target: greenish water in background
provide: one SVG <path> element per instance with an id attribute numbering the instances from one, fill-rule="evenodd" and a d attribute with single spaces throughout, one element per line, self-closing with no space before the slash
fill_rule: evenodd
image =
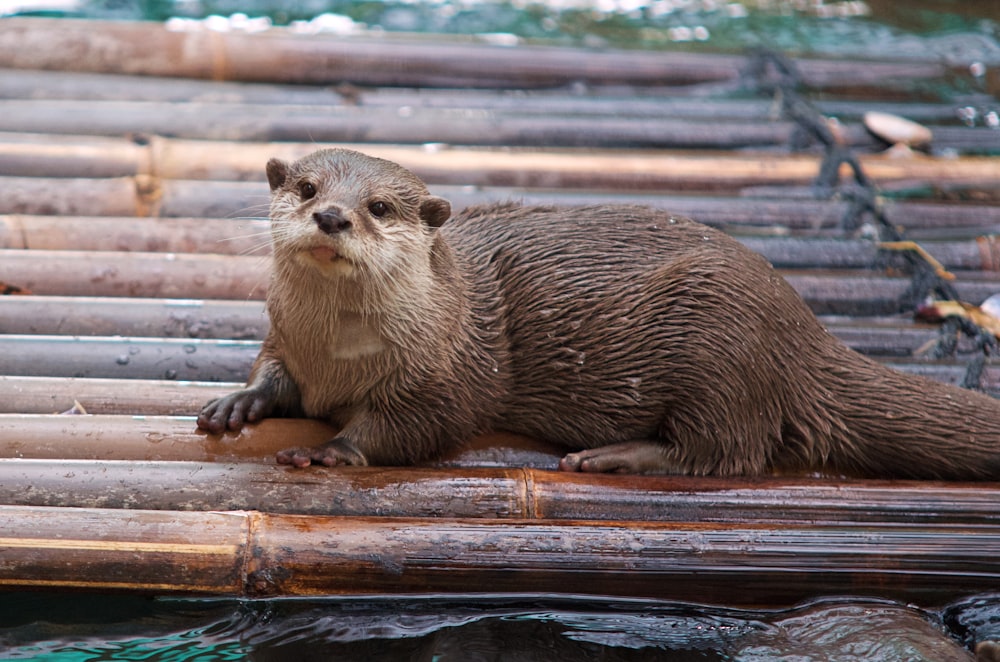
<path id="1" fill-rule="evenodd" d="M 553 0 L 545 3 L 526 0 L 397 0 L 386 2 L 363 0 L 295 0 L 287 3 L 274 0 L 123 0 L 83 1 L 72 13 L 89 17 L 163 20 L 175 16 L 199 18 L 213 14 L 227 16 L 237 12 L 270 17 L 277 24 L 311 19 L 326 12 L 348 17 L 360 27 L 402 32 L 461 34 L 508 34 L 534 42 L 582 46 L 739 52 L 754 46 L 764 46 L 792 53 L 836 56 L 931 59 L 940 58 L 1000 65 L 1000 3 L 996 0 L 842 0 L 827 2 L 820 0 L 652 0 Z"/>

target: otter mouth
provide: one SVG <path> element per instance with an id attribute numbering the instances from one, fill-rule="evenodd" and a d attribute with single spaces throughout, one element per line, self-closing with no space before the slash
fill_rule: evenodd
<path id="1" fill-rule="evenodd" d="M 308 249 L 305 252 L 318 262 L 325 263 L 335 262 L 339 259 L 345 259 L 335 249 L 327 246 L 321 246 Z"/>

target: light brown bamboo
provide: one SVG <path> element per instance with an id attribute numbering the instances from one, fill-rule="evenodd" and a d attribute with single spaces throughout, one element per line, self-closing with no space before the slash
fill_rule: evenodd
<path id="1" fill-rule="evenodd" d="M 0 334 L 15 335 L 58 335 L 113 336 L 157 338 L 221 338 L 239 340 L 262 340 L 270 326 L 262 301 L 167 299 L 118 297 L 48 296 L 20 295 L 0 297 Z"/>
<path id="2" fill-rule="evenodd" d="M 219 80 L 271 81 L 326 84 L 348 82 L 364 84 L 463 87 L 553 87 L 578 82 L 591 84 L 676 85 L 738 79 L 746 59 L 723 55 L 605 51 L 524 46 L 514 49 L 454 41 L 438 36 L 434 41 L 384 38 L 303 37 L 278 28 L 258 35 L 209 32 L 170 32 L 161 24 L 14 18 L 6 20 L 0 39 L 0 67 L 162 75 Z M 940 77 L 947 69 L 938 63 L 890 63 L 868 62 L 862 68 L 852 62 L 804 61 L 797 63 L 807 85 L 815 87 L 881 85 L 902 78 Z"/>
<path id="3" fill-rule="evenodd" d="M 817 595 L 844 594 L 890 598 L 926 606 L 939 605 L 1000 581 L 1000 561 L 996 556 L 1000 525 L 924 526 L 874 522 L 858 525 L 799 522 L 783 526 L 757 521 L 734 523 L 674 522 L 609 522 L 325 517 L 265 514 L 256 512 L 204 512 L 47 508 L 0 506 L 0 584 L 8 588 L 78 588 L 164 593 L 201 593 L 245 597 L 438 593 L 564 593 L 640 597 L 725 604 L 740 607 L 784 606 Z"/>
<path id="4" fill-rule="evenodd" d="M 342 145 L 402 164 L 429 183 L 536 188 L 619 188 L 628 190 L 718 188 L 771 184 L 810 183 L 818 173 L 819 157 L 811 155 L 745 154 L 708 155 L 661 151 L 621 152 L 610 150 L 504 150 L 457 148 L 429 151 L 421 147 L 346 143 Z M 274 156 L 293 160 L 327 145 L 311 143 L 235 144 L 224 150 L 211 141 L 153 140 L 151 145 L 156 172 L 161 177 L 175 179 L 264 179 L 262 164 Z M 948 181 L 1000 179 L 1000 161 L 985 157 L 896 159 L 882 155 L 861 155 L 866 174 L 877 181 L 908 180 Z"/>
<path id="5" fill-rule="evenodd" d="M 80 459 L 179 460 L 209 462 L 217 460 L 274 462 L 274 453 L 290 446 L 315 446 L 333 438 L 336 430 L 321 422 L 305 419 L 270 418 L 236 432 L 212 435 L 198 429 L 193 416 L 139 416 L 2 414 L 0 420 L 0 456 L 10 458 L 63 459 Z M 121 388 L 128 389 L 128 382 L 120 382 Z"/>
<path id="6" fill-rule="evenodd" d="M 262 299 L 265 293 L 270 259 L 263 257 L 175 253 L 127 253 L 107 251 L 86 251 L 0 250 L 0 281 L 14 284 L 41 295 L 157 297 L 179 299 Z"/>
<path id="7" fill-rule="evenodd" d="M 819 156 L 799 154 L 747 153 L 718 155 L 655 150 L 636 152 L 590 149 L 531 150 L 527 149 L 454 148 L 431 150 L 418 146 L 345 143 L 231 143 L 154 138 L 149 143 L 148 163 L 136 165 L 138 174 L 151 175 L 135 183 L 146 207 L 153 204 L 166 193 L 163 180 L 203 179 L 225 181 L 264 181 L 264 165 L 270 157 L 295 159 L 323 147 L 344 146 L 397 162 L 432 184 L 543 188 L 620 189 L 629 191 L 711 189 L 810 183 L 818 173 Z M 980 182 L 1000 180 L 1000 162 L 987 157 L 939 158 L 929 156 L 900 159 L 879 154 L 860 157 L 868 175 L 876 181 Z M 67 148 L 68 170 L 78 173 L 83 166 L 72 155 L 71 144 Z M 5 189 L 17 185 L 26 192 L 34 180 L 20 181 L 15 178 L 4 182 Z M 0 173 L 11 171 L 3 169 L 5 143 L 0 142 Z M 31 156 L 19 155 L 16 166 L 38 168 L 23 165 Z M 48 176 L 59 175 L 59 166 L 53 164 Z M 133 212 L 91 215 L 150 215 Z M 25 204 L 31 199 L 24 192 L 17 197 Z M 5 213 L 26 213 L 4 207 Z M 43 190 L 35 181 L 35 194 Z M 16 144 L 20 154 L 25 146 Z M 842 174 L 849 175 L 846 165 Z"/>
<path id="8" fill-rule="evenodd" d="M 264 255 L 270 252 L 270 225 L 267 220 L 235 219 L 70 216 L 23 215 L 0 215 L 0 248 L 55 250 L 124 251 L 134 252 L 213 253 L 241 255 Z"/>
<path id="9" fill-rule="evenodd" d="M 93 415 L 121 414 L 145 416 L 195 416 L 206 402 L 228 394 L 242 387 L 242 382 L 211 383 L 162 380 L 132 380 L 62 377 L 37 377 L 0 375 L 0 414 L 55 414 L 69 411 L 78 403 L 86 413 Z"/>

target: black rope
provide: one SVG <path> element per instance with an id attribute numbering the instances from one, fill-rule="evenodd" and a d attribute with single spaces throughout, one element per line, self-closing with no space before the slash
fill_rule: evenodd
<path id="1" fill-rule="evenodd" d="M 796 126 L 790 139 L 792 150 L 800 150 L 817 143 L 822 146 L 823 156 L 818 174 L 813 183 L 814 196 L 821 199 L 831 199 L 836 196 L 849 202 L 848 209 L 841 221 L 842 231 L 855 232 L 867 216 L 874 220 L 879 242 L 898 242 L 903 240 L 902 232 L 888 220 L 876 183 L 868 177 L 858 159 L 849 146 L 842 144 L 830 123 L 799 91 L 803 87 L 802 78 L 794 62 L 780 53 L 767 49 L 756 49 L 751 52 L 744 79 L 750 81 L 758 92 L 768 94 L 780 101 L 782 115 Z M 996 354 L 998 347 L 995 335 L 963 317 L 954 316 L 946 319 L 931 355 L 940 358 L 956 356 L 959 332 L 975 340 L 976 354 L 968 365 L 961 387 L 979 390 L 987 357 Z M 912 310 L 929 298 L 958 301 L 958 293 L 937 267 L 916 251 L 909 250 L 899 253 L 911 272 L 911 284 L 899 299 L 899 311 Z M 840 171 L 846 163 L 852 174 L 851 182 L 845 186 L 841 181 Z M 880 250 L 881 259 L 888 259 L 887 251 Z"/>

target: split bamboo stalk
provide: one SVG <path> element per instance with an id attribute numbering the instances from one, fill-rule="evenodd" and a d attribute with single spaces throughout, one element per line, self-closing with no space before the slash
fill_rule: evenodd
<path id="1" fill-rule="evenodd" d="M 243 387 L 243 382 L 200 382 L 157 380 L 131 380 L 125 383 L 121 379 L 38 377 L 0 375 L 0 414 L 54 414 L 71 410 L 78 403 L 89 415 L 123 414 L 141 416 L 191 416 L 197 414 L 207 401 L 221 397 Z"/>
<path id="2" fill-rule="evenodd" d="M 769 99 L 685 98 L 686 89 L 651 89 L 590 87 L 585 95 L 576 90 L 558 90 L 419 89 L 357 87 L 341 89 L 327 86 L 284 85 L 57 71 L 0 69 L 0 99 L 124 101 L 165 103 L 186 102 L 334 107 L 342 105 L 355 105 L 366 108 L 465 110 L 508 112 L 529 116 L 545 115 L 595 117 L 661 117 L 724 120 L 758 120 L 774 118 L 774 101 Z M 892 102 L 816 99 L 812 102 L 822 113 L 844 119 L 859 120 L 866 112 L 873 111 L 902 116 L 914 121 L 929 123 L 953 122 L 957 117 L 954 104 L 915 102 Z M 981 99 L 971 98 L 966 103 L 984 105 L 993 98 L 983 94 Z"/>
<path id="3" fill-rule="evenodd" d="M 585 475 L 517 466 L 445 468 L 425 467 L 288 468 L 271 462 L 66 460 L 60 458 L 44 460 L 0 459 L 0 501 L 3 505 L 152 510 L 258 510 L 275 514 L 366 517 L 450 517 L 498 519 L 695 522 L 714 523 L 765 522 L 777 525 L 808 522 L 863 525 L 871 522 L 919 525 L 999 525 L 995 504 L 1000 495 L 995 484 L 918 481 L 869 481 L 775 477 L 725 479 L 670 476 Z"/>
<path id="4" fill-rule="evenodd" d="M 436 38 L 433 42 L 413 39 L 306 37 L 277 28 L 262 34 L 195 32 L 171 32 L 162 25 L 103 21 L 83 21 L 7 18 L 0 41 L 0 67 L 156 75 L 217 80 L 278 81 L 285 83 L 391 85 L 426 87 L 513 87 L 522 89 L 559 86 L 574 83 L 660 86 L 737 80 L 745 63 L 743 57 L 681 53 L 651 53 L 523 46 L 513 49 Z M 820 88 L 840 85 L 886 87 L 886 82 L 909 78 L 937 78 L 948 70 L 938 63 L 893 63 L 867 62 L 863 68 L 846 61 L 802 60 L 796 63 L 807 87 Z"/>
<path id="5" fill-rule="evenodd" d="M 237 219 L 126 217 L 79 217 L 28 215 L 0 215 L 0 248 L 30 249 L 191 253 L 214 253 L 240 255 L 264 255 L 270 252 L 270 224 L 267 220 Z"/>
<path id="6" fill-rule="evenodd" d="M 36 296 L 25 295 L 0 297 L 0 334 L 17 335 L 62 335 L 191 338 L 221 338 L 241 340 L 263 339 L 269 326 L 263 303 L 258 301 L 151 299 L 104 297 Z"/>
<path id="7" fill-rule="evenodd" d="M 0 335 L 0 352 L 3 374 L 18 376 L 51 376 L 149 380 L 245 382 L 252 364 L 260 349 L 260 342 L 234 340 L 98 337 L 14 335 Z"/>
<path id="8" fill-rule="evenodd" d="M 579 594 L 640 597 L 725 604 L 736 607 L 786 606 L 816 595 L 843 594 L 890 598 L 931 607 L 973 593 L 1000 580 L 1000 563 L 996 555 L 1000 526 L 863 524 L 801 522 L 779 527 L 766 523 L 520 521 L 516 520 L 359 518 L 274 515 L 252 512 L 204 512 L 7 507 L 0 508 L 0 584 L 9 588 L 78 588 L 164 593 L 203 593 L 241 597 L 455 593 L 565 593 L 568 585 Z"/>

